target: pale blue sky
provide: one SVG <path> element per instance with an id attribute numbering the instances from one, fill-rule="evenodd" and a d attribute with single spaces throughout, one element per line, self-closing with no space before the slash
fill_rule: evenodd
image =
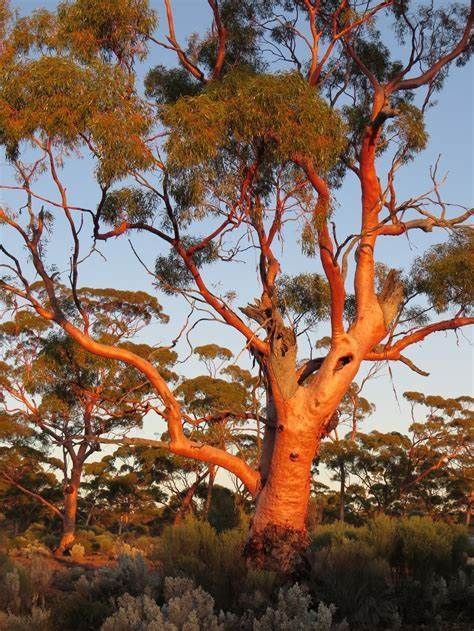
<path id="1" fill-rule="evenodd" d="M 430 188 L 429 168 L 442 153 L 441 170 L 450 172 L 444 191 L 446 200 L 466 205 L 473 204 L 473 157 L 472 153 L 474 96 L 472 66 L 453 70 L 444 90 L 439 96 L 439 106 L 430 110 L 426 118 L 430 139 L 428 149 L 400 173 L 399 190 L 400 199 L 417 195 Z M 394 397 L 391 380 L 386 374 L 368 384 L 365 396 L 376 403 L 377 409 L 367 428 L 406 430 L 409 423 L 408 410 L 401 397 L 404 390 L 418 390 L 450 396 L 472 393 L 472 345 L 466 338 L 468 330 L 460 333 L 457 340 L 453 333 L 434 335 L 423 344 L 409 349 L 407 355 L 431 374 L 427 379 L 417 375 L 402 365 L 392 365 L 393 384 L 401 400 L 400 409 Z M 107 264 L 96 257 L 82 268 L 82 284 L 123 288 L 138 288 L 153 292 L 151 281 L 131 254 L 127 240 L 121 239 L 102 245 L 101 250 L 107 258 Z M 256 295 L 258 290 L 254 277 L 256 262 L 253 254 L 244 264 L 230 268 L 215 264 L 206 271 L 206 277 L 228 289 L 235 289 L 239 295 L 238 304 L 242 305 Z M 380 260 L 394 267 L 405 267 L 431 244 L 443 238 L 442 234 L 427 235 L 416 233 L 409 241 L 405 238 L 387 238 L 379 243 L 377 254 Z M 200 30 L 208 24 L 209 11 L 205 0 L 174 0 L 177 34 L 183 42 L 186 34 Z M 95 193 L 88 176 L 88 166 L 85 161 L 73 160 L 66 170 L 69 192 L 72 203 L 85 206 L 94 204 Z M 336 215 L 339 233 L 350 233 L 359 212 L 359 190 L 350 177 L 337 195 L 338 207 Z M 182 323 L 185 306 L 181 300 L 159 296 L 172 320 L 171 330 L 161 326 L 153 327 L 149 338 L 155 343 L 168 343 Z M 215 324 L 201 327 L 193 339 L 196 344 L 216 341 L 238 351 L 242 345 L 235 333 L 222 325 Z M 283 262 L 283 272 L 320 271 L 319 263 L 300 256 L 298 244 L 287 242 Z M 154 239 L 134 235 L 133 240 L 151 267 L 158 252 L 163 251 L 163 246 Z M 38 7 L 53 8 L 57 3 L 52 0 L 23 0 L 14 4 L 25 14 Z M 171 57 L 161 49 L 153 48 L 145 67 L 160 63 L 169 63 Z M 51 258 L 66 259 L 68 252 L 59 238 L 50 245 Z M 183 370 L 193 374 L 198 367 L 191 360 Z M 161 2 L 154 0 L 153 5 L 161 16 L 163 12 Z M 157 431 L 153 423 L 146 424 L 150 433 Z M 322 327 L 318 338 L 326 333 Z M 1 171 L 7 175 L 4 164 Z"/>

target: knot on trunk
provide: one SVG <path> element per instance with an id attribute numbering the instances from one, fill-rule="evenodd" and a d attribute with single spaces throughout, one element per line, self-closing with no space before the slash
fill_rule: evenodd
<path id="1" fill-rule="evenodd" d="M 250 565 L 259 569 L 264 569 L 287 575 L 294 575 L 300 573 L 304 568 L 304 554 L 310 543 L 310 539 L 307 532 L 279 525 L 274 524 L 266 526 L 262 531 L 252 534 L 246 544 L 244 550 L 244 556 Z"/>

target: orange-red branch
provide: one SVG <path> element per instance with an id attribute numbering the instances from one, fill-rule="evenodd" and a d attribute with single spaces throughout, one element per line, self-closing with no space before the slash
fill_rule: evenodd
<path id="1" fill-rule="evenodd" d="M 344 333 L 343 318 L 345 299 L 345 290 L 343 277 L 339 266 L 335 258 L 333 243 L 328 228 L 327 222 L 330 203 L 330 194 L 328 186 L 324 179 L 317 174 L 313 164 L 309 159 L 299 156 L 294 156 L 294 162 L 302 168 L 318 195 L 318 200 L 314 210 L 314 218 L 317 229 L 321 262 L 329 284 L 331 295 L 331 324 L 333 337 Z"/>
<path id="2" fill-rule="evenodd" d="M 402 79 L 410 69 L 410 65 L 406 68 L 388 84 L 387 89 L 390 93 L 400 90 L 412 90 L 431 83 L 446 65 L 461 55 L 470 45 L 474 24 L 474 2 L 471 1 L 471 9 L 462 35 L 457 45 L 448 53 L 440 58 L 430 66 L 430 68 L 420 75 L 416 77 L 406 79 Z"/>
<path id="3" fill-rule="evenodd" d="M 411 345 L 422 341 L 430 334 L 440 331 L 455 330 L 462 327 L 474 324 L 474 317 L 456 317 L 451 319 L 437 322 L 417 330 L 410 334 L 405 336 L 397 341 L 393 346 L 385 347 L 384 349 L 372 351 L 365 355 L 365 360 L 376 361 L 393 360 L 411 364 L 401 353 L 405 348 Z"/>
<path id="4" fill-rule="evenodd" d="M 474 317 L 456 317 L 451 319 L 438 322 L 422 328 L 398 340 L 392 348 L 396 349 L 397 351 L 401 351 L 406 348 L 406 347 L 423 340 L 432 333 L 447 330 L 454 330 L 461 327 L 474 324 Z"/>
<path id="5" fill-rule="evenodd" d="M 247 326 L 235 312 L 230 309 L 216 296 L 208 289 L 193 259 L 181 244 L 176 244 L 176 252 L 181 256 L 193 278 L 200 293 L 207 303 L 230 325 L 242 334 L 247 340 L 248 346 L 265 356 L 269 354 L 269 347 L 267 343 L 258 337 L 256 333 L 251 328 Z"/>
<path id="6" fill-rule="evenodd" d="M 258 493 L 260 486 L 260 475 L 240 458 L 222 450 L 214 447 L 193 441 L 187 440 L 185 444 L 178 446 L 162 441 L 145 438 L 115 438 L 117 439 L 97 438 L 91 435 L 90 440 L 96 442 L 107 444 L 118 444 L 134 446 L 151 447 L 156 447 L 165 449 L 175 454 L 220 466 L 237 476 L 244 484 L 251 494 L 255 497 Z"/>
<path id="7" fill-rule="evenodd" d="M 218 448 L 194 442 L 188 439 L 184 434 L 182 426 L 182 415 L 179 403 L 169 389 L 166 383 L 154 366 L 145 359 L 126 349 L 110 346 L 97 342 L 62 317 L 56 317 L 57 323 L 63 328 L 66 333 L 86 350 L 95 355 L 120 361 L 133 366 L 146 376 L 162 400 L 165 406 L 165 415 L 170 435 L 170 442 L 162 444 L 174 454 L 206 462 L 220 466 L 235 474 L 246 486 L 252 494 L 256 494 L 259 483 L 259 474 L 251 468 L 240 458 Z M 142 439 L 122 439 L 123 444 L 133 444 L 132 440 L 137 444 L 152 444 L 149 442 L 136 442 Z M 160 446 L 158 440 L 155 446 Z M 101 438 L 100 442 L 107 442 Z M 100 440 L 94 437 L 95 441 Z"/>
<path id="8" fill-rule="evenodd" d="M 56 515 L 62 520 L 64 519 L 63 513 L 53 504 L 47 500 L 39 494 L 32 491 L 28 489 L 19 483 L 10 476 L 4 472 L 0 472 L 0 478 L 2 478 L 8 483 L 14 486 L 24 494 L 29 496 L 33 498 L 37 501 L 42 504 L 49 510 Z"/>

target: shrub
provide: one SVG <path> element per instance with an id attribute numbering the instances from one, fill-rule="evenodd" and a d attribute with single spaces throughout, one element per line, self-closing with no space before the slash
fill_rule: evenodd
<path id="1" fill-rule="evenodd" d="M 154 548 L 156 544 L 156 538 L 146 535 L 141 535 L 135 539 L 134 539 L 133 543 L 133 547 L 141 552 L 144 556 L 148 556 Z"/>
<path id="2" fill-rule="evenodd" d="M 447 603 L 448 593 L 446 582 L 442 577 L 435 577 L 433 576 L 422 582 L 414 579 L 409 579 L 399 584 L 397 591 L 397 600 L 400 612 L 405 623 L 418 624 L 429 623 L 435 620 L 442 608 Z"/>
<path id="3" fill-rule="evenodd" d="M 194 519 L 188 519 L 179 526 L 170 526 L 165 528 L 156 551 L 157 556 L 162 565 L 164 575 L 171 576 L 185 576 L 191 578 L 198 585 L 213 596 L 219 608 L 228 609 L 234 605 L 239 593 L 245 589 L 246 567 L 242 554 L 245 534 L 242 530 L 230 530 L 219 534 L 206 522 L 201 522 Z"/>
<path id="4" fill-rule="evenodd" d="M 34 607 L 29 615 L 19 616 L 12 614 L 0 614 L 0 630 L 5 631 L 50 631 L 51 627 L 50 622 L 50 614 L 48 611 Z"/>
<path id="5" fill-rule="evenodd" d="M 8 558 L 2 565 L 0 573 L 0 609 L 13 614 L 28 613 L 36 602 L 34 595 L 34 591 L 29 573 L 23 567 L 13 564 Z"/>
<path id="6" fill-rule="evenodd" d="M 125 594 L 118 599 L 118 610 L 104 621 L 100 631 L 166 631 L 167 627 L 162 614 L 160 608 L 153 599 L 146 595 L 134 597 L 129 594 Z"/>
<path id="7" fill-rule="evenodd" d="M 348 629 L 346 622 L 337 625 L 333 624 L 334 604 L 327 607 L 324 603 L 320 603 L 317 612 L 310 608 L 311 598 L 297 583 L 291 587 L 279 591 L 277 608 L 267 608 L 266 612 L 259 620 L 255 620 L 253 626 L 254 631 L 272 631 L 277 629 L 281 631 L 292 631 L 300 629 L 311 629 L 315 631 L 342 631 Z"/>
<path id="8" fill-rule="evenodd" d="M 93 551 L 101 553 L 111 558 L 116 545 L 116 542 L 113 536 L 109 533 L 96 534 L 92 543 L 92 547 Z"/>
<path id="9" fill-rule="evenodd" d="M 44 609 L 45 605 L 45 597 L 52 580 L 53 573 L 51 569 L 45 561 L 43 557 L 36 556 L 33 559 L 29 568 L 28 574 L 32 591 L 32 604 L 39 605 Z"/>
<path id="10" fill-rule="evenodd" d="M 439 574 L 446 577 L 461 563 L 462 551 L 467 545 L 466 531 L 464 527 L 442 522 L 433 522 L 430 518 L 420 517 L 401 518 L 397 523 L 396 536 L 397 540 L 396 547 L 396 556 L 392 556 L 392 563 L 396 565 L 400 564 L 411 576 L 422 581 L 435 574 Z"/>
<path id="11" fill-rule="evenodd" d="M 96 546 L 95 542 L 96 540 L 96 533 L 92 530 L 79 530 L 76 534 L 75 539 L 75 543 L 83 546 L 85 554 L 91 554 L 95 550 Z"/>
<path id="12" fill-rule="evenodd" d="M 104 620 L 114 612 L 114 601 L 126 593 L 136 596 L 148 593 L 151 597 L 159 593 L 160 581 L 159 576 L 150 570 L 142 556 L 130 557 L 123 556 L 118 559 L 117 567 L 103 567 L 88 579 L 83 573 L 74 584 L 74 593 L 66 595 L 56 603 L 55 619 L 59 621 L 59 628 L 82 631 L 99 629 Z"/>
<path id="13" fill-rule="evenodd" d="M 397 613 L 393 598 L 390 577 L 390 568 L 387 562 L 376 557 L 368 545 L 359 541 L 350 541 L 339 546 L 328 547 L 312 553 L 310 557 L 310 585 L 313 594 L 325 602 L 330 602 L 335 604 L 340 615 L 346 618 L 358 629 L 375 629 L 380 623 L 394 625 L 397 620 Z"/>
<path id="14" fill-rule="evenodd" d="M 378 515 L 367 522 L 365 526 L 359 529 L 359 537 L 367 543 L 373 550 L 376 555 L 386 560 L 391 564 L 393 563 L 397 548 L 397 530 L 400 520 L 384 515 Z"/>
<path id="15" fill-rule="evenodd" d="M 78 543 L 76 543 L 71 547 L 70 552 L 70 556 L 73 561 L 79 563 L 83 562 L 85 557 L 85 549 L 83 545 Z"/>
<path id="16" fill-rule="evenodd" d="M 6 573 L 3 581 L 4 597 L 9 611 L 15 613 L 20 613 L 22 603 L 20 587 L 20 575 L 18 569 L 14 568 L 11 572 Z"/>
<path id="17" fill-rule="evenodd" d="M 130 557 L 135 557 L 142 556 L 141 550 L 136 547 L 132 546 L 131 544 L 120 541 L 117 541 L 113 549 L 113 554 L 116 559 L 123 556 Z"/>
<path id="18" fill-rule="evenodd" d="M 211 595 L 205 592 L 200 586 L 194 589 L 188 589 L 179 596 L 175 596 L 169 599 L 162 609 L 167 620 L 179 629 L 193 628 L 214 631 L 224 630 L 224 625 L 218 619 L 214 612 L 214 600 Z M 165 580 L 165 590 L 171 591 L 167 584 L 177 579 L 167 577 Z"/>
<path id="19" fill-rule="evenodd" d="M 214 610 L 214 599 L 200 587 L 196 588 L 189 579 L 185 579 L 166 577 L 164 586 L 165 604 L 160 608 L 153 599 L 146 595 L 133 597 L 128 593 L 118 599 L 118 610 L 104 622 L 100 631 L 167 631 L 190 630 L 222 631 L 233 628 L 239 629 L 237 617 L 221 614 L 217 616 Z"/>
<path id="20" fill-rule="evenodd" d="M 474 576 L 472 572 L 468 573 L 462 570 L 458 570 L 458 572 L 448 580 L 448 594 L 449 598 L 448 605 L 448 614 L 450 618 L 460 617 L 460 612 L 462 617 L 467 621 L 472 621 L 474 618 Z"/>
<path id="21" fill-rule="evenodd" d="M 319 550 L 329 546 L 336 546 L 341 545 L 349 541 L 358 540 L 361 536 L 361 529 L 342 522 L 337 522 L 330 524 L 319 525 L 312 535 L 311 550 Z"/>

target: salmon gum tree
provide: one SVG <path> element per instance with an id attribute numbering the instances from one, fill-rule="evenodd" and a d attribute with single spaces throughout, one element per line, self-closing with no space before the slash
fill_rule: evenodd
<path id="1" fill-rule="evenodd" d="M 54 324 L 88 353 L 124 363 L 139 371 L 151 386 L 168 429 L 161 443 L 174 454 L 226 469 L 242 481 L 256 501 L 246 553 L 255 561 L 289 569 L 306 541 L 305 528 L 312 462 L 363 362 L 403 362 L 409 369 L 424 373 L 409 359 L 410 347 L 439 331 L 456 330 L 473 322 L 472 234 L 466 224 L 472 211 L 443 202 L 437 168 L 433 166 L 431 192 L 414 191 L 407 200 L 397 195 L 399 171 L 424 149 L 428 140 L 423 117 L 453 66 L 465 64 L 472 50 L 473 8 L 465 4 L 390 0 L 361 2 L 344 0 L 202 0 L 192 10 L 209 12 L 210 28 L 182 43 L 178 39 L 172 1 L 163 0 L 161 26 L 146 0 L 78 0 L 60 3 L 56 11 L 38 10 L 25 17 L 14 17 L 3 0 L 1 16 L 0 136 L 15 180 L 1 182 L 6 202 L 0 207 L 1 292 L 7 311 L 29 311 Z M 149 262 L 147 249 L 134 252 L 161 291 L 181 298 L 238 333 L 257 370 L 265 396 L 265 414 L 238 411 L 247 422 L 258 421 L 264 429 L 258 466 L 248 461 L 239 450 L 211 444 L 187 431 L 182 397 L 171 389 L 150 358 L 96 334 L 79 279 L 80 268 L 108 239 L 129 239 L 138 232 L 158 258 Z M 376 256 L 389 240 L 439 230 L 446 240 L 415 261 L 415 273 L 379 265 Z M 98 199 L 91 205 L 70 197 L 66 165 L 78 155 L 89 156 Z M 236 306 L 232 273 L 248 251 L 258 252 L 252 304 Z M 326 318 L 331 330 L 323 356 L 304 361 L 305 350 L 298 348 L 298 332 Z M 294 255 L 297 247 L 314 260 L 314 270 L 294 281 L 282 270 L 285 250 Z M 361 193 L 348 207 L 333 213 L 338 187 L 351 177 Z M 142 92 L 138 79 L 150 49 L 176 59 L 176 67 L 161 64 L 149 69 Z M 222 268 L 220 289 L 209 280 L 208 265 Z M 61 298 L 60 283 L 69 283 L 71 298 L 66 305 Z M 352 233 L 344 234 L 344 214 L 358 225 Z M 235 410 L 215 410 L 215 423 L 221 423 Z M 46 248 L 55 236 L 61 225 L 61 244 Z M 71 239 L 64 252 L 64 229 Z M 202 423 L 213 423 L 208 413 Z"/>

